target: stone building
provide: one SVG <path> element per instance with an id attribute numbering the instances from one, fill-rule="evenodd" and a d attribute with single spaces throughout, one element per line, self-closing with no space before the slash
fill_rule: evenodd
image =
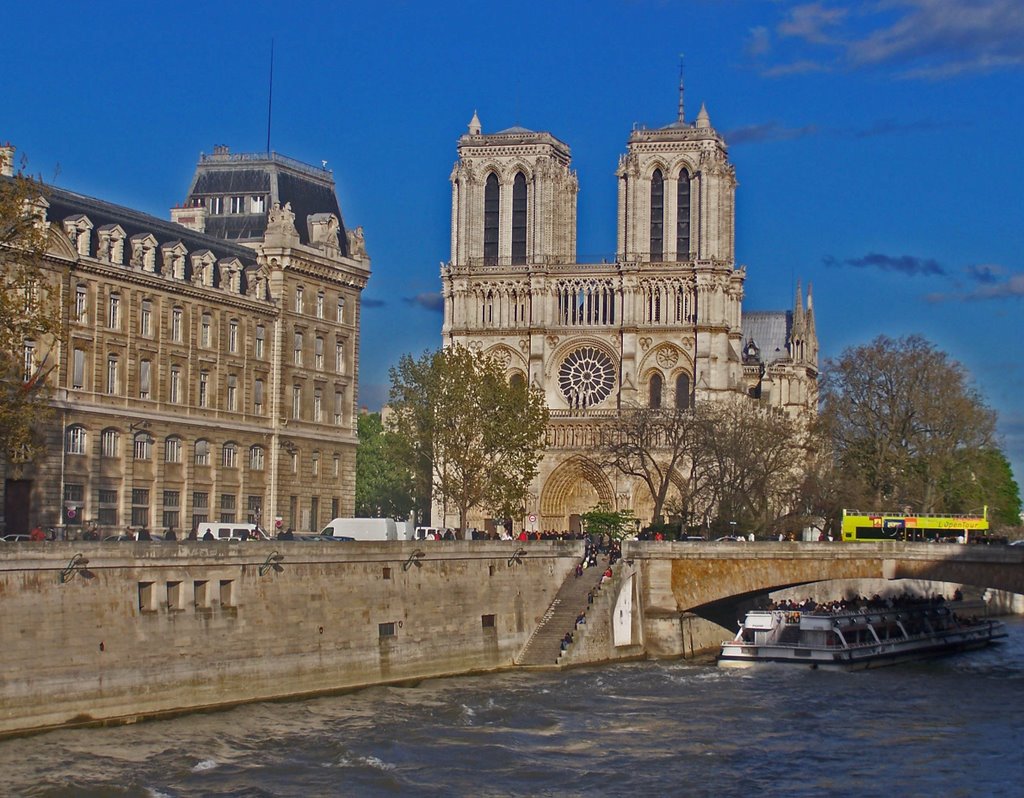
<path id="1" fill-rule="evenodd" d="M 331 173 L 276 154 L 233 154 L 223 147 L 201 157 L 185 203 L 171 211 L 172 222 L 57 188 L 48 188 L 43 202 L 50 245 L 45 265 L 67 311 L 63 340 L 36 350 L 50 361 L 53 415 L 47 426 L 47 452 L 39 462 L 5 464 L 5 529 L 19 532 L 35 525 L 64 526 L 72 537 L 94 523 L 102 535 L 140 526 L 160 531 L 172 526 L 181 536 L 203 521 L 248 521 L 273 532 L 276 524 L 314 531 L 333 516 L 352 514 L 354 503 L 359 302 L 370 268 L 360 229 L 345 231 Z"/>
<path id="2" fill-rule="evenodd" d="M 650 519 L 654 506 L 644 486 L 600 466 L 592 455 L 601 427 L 627 406 L 689 407 L 698 402 L 745 398 L 802 418 L 816 411 L 817 343 L 810 291 L 805 310 L 799 287 L 794 310 L 743 315 L 745 268 L 736 264 L 734 251 L 736 178 L 723 138 L 714 129 L 703 105 L 694 123 L 685 123 L 681 101 L 678 119 L 665 127 L 633 130 L 618 164 L 617 253 L 599 263 L 576 262 L 576 175 L 570 167 L 570 147 L 550 134 L 517 127 L 485 134 L 476 113 L 458 144 L 458 159 L 450 178 L 452 186 L 451 260 L 442 267 L 445 345 L 459 344 L 491 354 L 506 367 L 510 380 L 524 380 L 544 393 L 551 417 L 545 454 L 528 501 L 528 522 L 538 529 L 566 529 L 577 525 L 577 516 L 601 502 L 612 508 L 633 510 L 639 519 Z"/>

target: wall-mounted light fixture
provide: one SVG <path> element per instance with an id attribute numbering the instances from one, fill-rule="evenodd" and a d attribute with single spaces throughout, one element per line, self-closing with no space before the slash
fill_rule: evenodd
<path id="1" fill-rule="evenodd" d="M 280 444 L 283 449 L 290 455 L 294 455 L 298 451 L 298 447 L 294 443 L 289 440 L 282 440 Z"/>
<path id="2" fill-rule="evenodd" d="M 143 420 L 145 421 L 139 421 L 131 424 L 129 429 L 134 432 L 142 430 L 147 430 L 151 428 L 151 422 Z"/>
<path id="3" fill-rule="evenodd" d="M 261 577 L 266 575 L 269 571 L 282 572 L 283 568 L 280 564 L 285 557 L 275 550 L 269 554 L 265 561 L 259 568 L 259 574 Z"/>
<path id="4" fill-rule="evenodd" d="M 70 581 L 74 578 L 75 574 L 80 572 L 83 578 L 90 579 L 95 575 L 84 566 L 88 566 L 89 560 L 81 553 L 76 553 L 71 559 L 67 565 L 61 572 L 59 576 L 59 583 L 64 584 Z"/>
<path id="5" fill-rule="evenodd" d="M 404 572 L 414 565 L 418 568 L 422 567 L 422 563 L 421 560 L 426 556 L 424 551 L 420 549 L 415 549 L 410 555 L 402 567 Z"/>
<path id="6" fill-rule="evenodd" d="M 526 556 L 527 550 L 523 547 L 518 547 L 510 557 L 506 563 L 510 567 L 514 565 L 522 565 L 522 557 Z"/>

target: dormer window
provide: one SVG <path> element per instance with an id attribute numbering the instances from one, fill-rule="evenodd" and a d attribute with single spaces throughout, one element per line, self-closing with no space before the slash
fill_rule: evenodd
<path id="1" fill-rule="evenodd" d="M 245 196 L 232 196 L 230 199 L 230 212 L 233 214 L 241 214 L 245 213 Z"/>
<path id="2" fill-rule="evenodd" d="M 150 233 L 133 235 L 130 241 L 132 250 L 131 259 L 131 266 L 150 272 L 155 272 L 156 266 L 156 256 L 157 240 Z"/>
<path id="3" fill-rule="evenodd" d="M 260 195 L 261 196 L 252 196 L 250 199 L 250 213 L 257 214 L 262 214 L 266 213 L 266 200 L 264 196 Z"/>
<path id="4" fill-rule="evenodd" d="M 219 215 L 224 213 L 224 206 L 223 197 L 209 197 L 209 213 L 212 215 Z"/>

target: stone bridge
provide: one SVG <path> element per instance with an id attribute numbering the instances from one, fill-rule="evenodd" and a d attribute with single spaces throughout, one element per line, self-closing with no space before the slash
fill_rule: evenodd
<path id="1" fill-rule="evenodd" d="M 948 582 L 1024 594 L 1024 547 L 915 543 L 806 543 L 802 542 L 738 543 L 658 542 L 631 541 L 623 546 L 624 559 L 633 563 L 637 576 L 638 597 L 646 622 L 656 622 L 659 617 L 677 624 L 681 614 L 689 613 L 733 630 L 737 614 L 746 603 L 773 591 L 804 584 L 832 580 L 885 579 L 907 579 Z"/>

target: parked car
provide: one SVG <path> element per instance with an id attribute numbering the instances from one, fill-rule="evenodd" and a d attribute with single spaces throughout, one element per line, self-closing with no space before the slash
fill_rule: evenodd
<path id="1" fill-rule="evenodd" d="M 8 534 L 3 536 L 0 540 L 7 542 L 27 542 L 31 540 L 30 536 L 27 534 Z"/>

